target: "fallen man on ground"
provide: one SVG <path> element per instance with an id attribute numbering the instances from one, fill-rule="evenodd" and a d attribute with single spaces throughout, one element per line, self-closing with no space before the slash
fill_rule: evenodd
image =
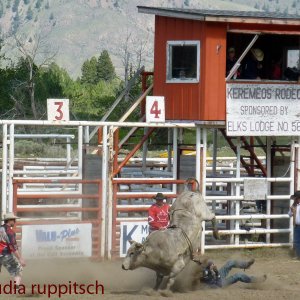
<path id="1" fill-rule="evenodd" d="M 229 276 L 228 275 L 232 268 L 249 269 L 250 267 L 255 261 L 254 259 L 249 260 L 245 261 L 239 260 L 228 260 L 223 267 L 222 266 L 219 270 L 212 260 L 206 259 L 201 260 L 201 258 L 195 258 L 192 260 L 201 266 L 203 271 L 200 278 L 200 282 L 205 284 L 211 288 L 222 288 L 233 284 L 237 282 L 252 283 L 261 283 L 265 281 L 267 277 L 266 275 L 260 276 L 261 277 L 250 276 L 243 272 L 239 272 Z"/>

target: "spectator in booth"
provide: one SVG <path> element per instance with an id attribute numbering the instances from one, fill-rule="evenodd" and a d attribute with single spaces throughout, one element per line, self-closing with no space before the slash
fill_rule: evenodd
<path id="1" fill-rule="evenodd" d="M 152 198 L 155 199 L 156 203 L 154 204 L 149 208 L 148 215 L 149 233 L 150 233 L 157 230 L 162 230 L 167 228 L 169 224 L 169 211 L 170 205 L 165 202 L 166 198 L 162 193 L 158 193 Z"/>
<path id="2" fill-rule="evenodd" d="M 281 80 L 282 76 L 282 59 L 280 58 L 278 59 L 276 59 L 272 61 L 271 76 L 270 76 L 272 80 Z"/>
<path id="3" fill-rule="evenodd" d="M 262 67 L 262 62 L 264 58 L 264 53 L 261 49 L 257 48 L 253 48 L 249 51 L 251 51 L 251 55 L 247 58 L 243 66 L 242 73 L 242 79 L 260 80 L 261 78 L 261 74 L 263 66 Z"/>
<path id="4" fill-rule="evenodd" d="M 13 229 L 14 226 L 18 217 L 12 213 L 8 213 L 3 216 L 4 224 L 0 228 L 0 269 L 3 265 L 14 279 L 15 287 L 17 292 L 21 283 L 22 267 L 25 267 L 25 262 L 19 252 L 16 240 L 16 234 Z"/>
<path id="5" fill-rule="evenodd" d="M 291 197 L 292 200 L 294 201 L 291 207 L 290 208 L 288 213 L 290 217 L 293 217 L 294 233 L 294 249 L 295 255 L 294 259 L 300 259 L 300 191 L 296 191 Z"/>
<path id="6" fill-rule="evenodd" d="M 237 61 L 236 55 L 235 48 L 231 47 L 228 49 L 228 53 L 226 61 L 226 77 L 228 76 L 231 70 Z M 237 70 L 233 76 L 233 79 L 235 79 L 239 78 L 240 74 L 239 70 Z"/>

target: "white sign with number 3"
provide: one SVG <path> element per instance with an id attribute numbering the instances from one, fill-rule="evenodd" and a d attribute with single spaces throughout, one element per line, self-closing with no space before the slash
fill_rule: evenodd
<path id="1" fill-rule="evenodd" d="M 146 122 L 165 122 L 165 98 L 162 96 L 147 96 L 146 99 Z"/>
<path id="2" fill-rule="evenodd" d="M 47 107 L 48 117 L 48 121 L 57 121 L 55 122 L 64 121 L 69 121 L 69 99 L 47 99 Z"/>

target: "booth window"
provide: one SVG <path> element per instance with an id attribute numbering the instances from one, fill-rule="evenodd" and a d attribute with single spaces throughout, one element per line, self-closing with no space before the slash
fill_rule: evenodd
<path id="1" fill-rule="evenodd" d="M 200 59 L 200 41 L 167 41 L 167 82 L 180 83 L 194 83 L 199 81 Z"/>

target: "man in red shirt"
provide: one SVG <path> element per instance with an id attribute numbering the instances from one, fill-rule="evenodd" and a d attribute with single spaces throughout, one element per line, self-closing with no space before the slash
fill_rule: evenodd
<path id="1" fill-rule="evenodd" d="M 3 216 L 4 224 L 0 228 L 0 266 L 3 265 L 14 279 L 17 291 L 21 281 L 22 267 L 25 267 L 25 262 L 19 252 L 16 240 L 16 234 L 13 230 L 17 217 L 12 213 L 8 213 Z"/>
<path id="2" fill-rule="evenodd" d="M 153 232 L 153 231 L 165 229 L 169 224 L 169 204 L 163 202 L 167 198 L 161 193 L 156 193 L 158 194 L 152 198 L 156 200 L 156 203 L 152 205 L 149 209 L 148 215 L 149 233 Z"/>

